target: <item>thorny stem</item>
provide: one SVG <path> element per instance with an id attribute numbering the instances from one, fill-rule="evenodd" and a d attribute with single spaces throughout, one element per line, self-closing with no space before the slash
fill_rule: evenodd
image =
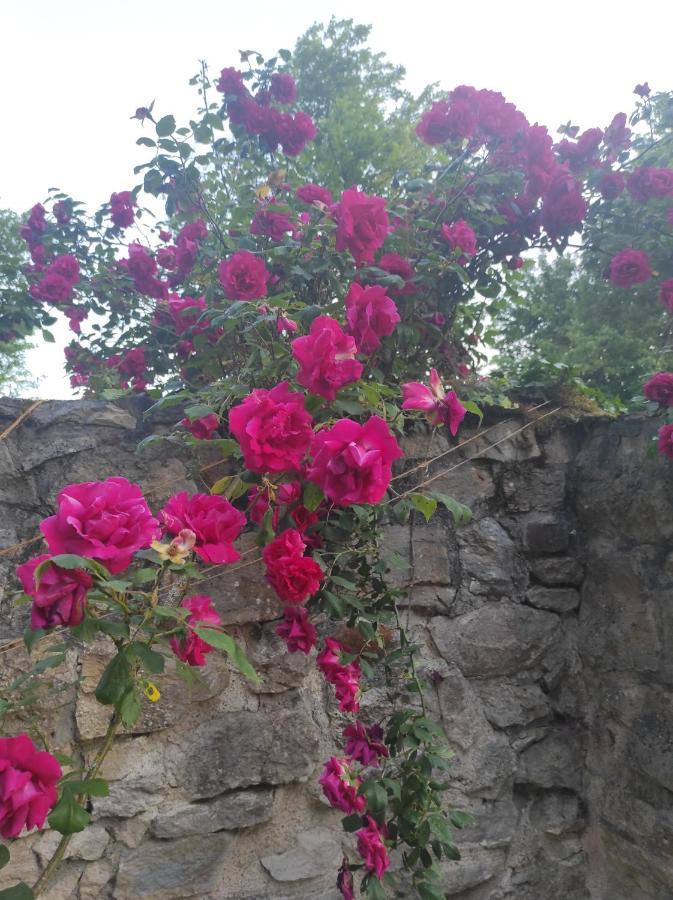
<path id="1" fill-rule="evenodd" d="M 47 885 L 60 866 L 73 835 L 65 833 L 60 841 L 46 867 L 39 877 L 32 889 L 33 895 L 37 897 Z M 113 744 L 117 732 L 121 723 L 116 711 L 111 719 L 106 732 L 103 743 L 85 777 L 87 781 L 97 776 L 105 759 Z M 78 801 L 81 802 L 82 798 L 78 796 Z"/>

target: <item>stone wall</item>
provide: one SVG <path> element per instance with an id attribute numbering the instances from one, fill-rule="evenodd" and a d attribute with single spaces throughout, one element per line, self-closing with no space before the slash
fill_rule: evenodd
<path id="1" fill-rule="evenodd" d="M 673 724 L 670 589 L 673 576 L 673 490 L 669 467 L 646 452 L 655 424 L 638 419 L 542 425 L 507 438 L 522 422 L 512 418 L 441 462 L 453 466 L 434 486 L 473 507 L 474 521 L 458 531 L 446 516 L 388 527 L 387 545 L 405 560 L 395 577 L 412 588 L 402 614 L 424 649 L 420 668 L 434 673 L 430 703 L 455 753 L 450 800 L 475 814 L 475 824 L 459 835 L 463 860 L 445 868 L 446 895 L 457 900 L 662 900 L 673 897 Z M 212 653 L 203 683 L 190 690 L 169 675 L 162 690 L 166 703 L 149 706 L 133 732 L 120 739 L 105 765 L 112 795 L 94 803 L 94 825 L 73 840 L 62 874 L 45 897 L 84 900 L 193 897 L 232 900 L 336 900 L 334 879 L 345 838 L 336 815 L 322 800 L 315 781 L 340 729 L 339 715 L 312 662 L 299 654 L 288 656 L 273 630 L 281 609 L 253 564 L 210 579 L 204 587 L 263 675 L 264 685 L 254 690 Z M 138 411 L 104 403 L 79 401 L 44 403 L 0 444 L 0 546 L 31 539 L 62 484 L 122 474 L 140 483 L 156 507 L 179 488 L 195 489 L 200 482 L 179 445 L 161 444 L 138 456 L 133 449 L 147 430 Z M 90 758 L 107 720 L 91 694 L 110 648 L 101 643 L 94 655 L 71 659 L 50 703 L 54 745 Z M 33 881 L 55 841 L 47 831 L 15 843 L 9 868 L 0 873 L 0 888 L 17 878 Z M 18 640 L 27 610 L 14 611 L 7 596 L 0 620 L 2 681 L 26 664 Z M 12 590 L 15 563 L 39 551 L 38 542 L 0 560 L 0 575 Z M 407 461 L 427 456 L 427 436 L 407 439 Z M 0 402 L 0 432 L 13 421 L 23 404 Z M 381 714 L 383 701 L 376 689 L 366 696 L 365 711 Z M 432 453 L 449 447 L 436 438 Z"/>

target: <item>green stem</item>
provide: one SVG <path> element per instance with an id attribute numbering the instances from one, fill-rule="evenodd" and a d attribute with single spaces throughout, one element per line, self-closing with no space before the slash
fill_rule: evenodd
<path id="1" fill-rule="evenodd" d="M 65 834 L 61 839 L 46 867 L 39 877 L 32 889 L 34 897 L 38 896 L 47 885 L 60 866 L 73 835 L 74 834 Z M 86 775 L 87 780 L 96 777 L 104 761 L 112 746 L 117 732 L 121 723 L 115 711 L 111 719 L 106 732 L 103 743 Z M 83 797 L 78 797 L 78 802 L 82 801 Z"/>

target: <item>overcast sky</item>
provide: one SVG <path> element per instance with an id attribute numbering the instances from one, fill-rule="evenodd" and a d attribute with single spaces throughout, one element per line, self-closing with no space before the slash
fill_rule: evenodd
<path id="1" fill-rule="evenodd" d="M 202 0 L 190 3 L 163 0 L 0 0 L 0 118 L 4 130 L 0 153 L 0 205 L 21 212 L 45 197 L 48 188 L 55 185 L 93 206 L 135 183 L 131 168 L 143 155 L 134 140 L 143 132 L 129 119 L 136 107 L 156 99 L 156 113 L 173 112 L 180 120 L 192 111 L 195 96 L 186 83 L 204 57 L 214 69 L 238 63 L 237 49 L 257 49 L 268 56 L 280 47 L 292 47 L 295 38 L 316 20 L 326 20 L 333 13 L 373 25 L 371 45 L 407 68 L 407 87 L 415 93 L 434 80 L 448 89 L 461 82 L 499 90 L 529 117 L 553 128 L 570 119 L 582 127 L 605 126 L 615 112 L 631 109 L 633 85 L 646 79 L 655 90 L 673 88 L 672 58 L 673 4 L 649 0 L 627 5 L 619 0 L 567 0 L 556 6 L 536 0 L 481 0 L 477 3 L 400 2 L 367 0 L 269 2 L 229 3 L 224 0 Z M 42 377 L 41 396 L 69 396 L 60 347 L 42 347 L 30 354 L 31 369 Z"/>

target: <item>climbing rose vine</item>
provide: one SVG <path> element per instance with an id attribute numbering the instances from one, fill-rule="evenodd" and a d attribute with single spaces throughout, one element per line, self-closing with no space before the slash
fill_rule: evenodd
<path id="1" fill-rule="evenodd" d="M 338 192 L 318 183 L 302 153 L 317 136 L 288 71 L 244 53 L 247 69 L 226 68 L 212 81 L 204 67 L 195 80 L 202 100 L 193 120 L 181 127 L 172 116 L 139 106 L 134 116 L 144 128 L 137 145 L 150 153 L 134 170 L 141 183 L 121 185 L 93 216 L 60 191 L 32 209 L 21 231 L 31 254 L 27 303 L 41 325 L 54 310 L 64 313 L 75 336 L 65 355 L 73 386 L 96 398 L 140 395 L 151 413 L 174 414 L 175 427 L 144 441 L 180 440 L 196 454 L 211 453 L 201 492 L 176 491 L 162 507 L 153 509 L 139 487 L 120 477 L 63 487 L 41 529 L 47 549 L 16 570 L 31 608 L 27 646 L 58 627 L 66 644 L 107 636 L 112 656 L 96 688 L 97 701 L 111 709 L 107 735 L 92 767 L 61 766 L 25 734 L 0 741 L 0 832 L 8 839 L 48 821 L 64 838 L 33 890 L 36 895 L 46 886 L 71 837 L 90 820 L 85 801 L 108 791 L 100 770 L 118 729 L 135 725 L 144 703 L 160 701 L 157 681 L 169 665 L 186 679 L 218 649 L 254 686 L 259 680 L 243 649 L 223 625 L 214 596 L 196 593 L 207 569 L 239 565 L 241 535 L 254 533 L 259 567 L 278 598 L 277 631 L 290 653 L 312 654 L 342 718 L 339 743 L 318 778 L 327 802 L 342 813 L 351 848 L 335 878 L 342 897 L 385 898 L 394 887 L 390 861 L 397 855 L 423 900 L 443 898 L 438 862 L 459 859 L 453 832 L 469 820 L 445 802 L 447 753 L 440 728 L 427 717 L 423 691 L 430 677 L 403 627 L 380 531 L 388 521 L 432 516 L 442 504 L 460 525 L 470 510 L 433 488 L 426 465 L 405 471 L 405 433 L 418 425 L 455 442 L 465 421 L 479 422 L 486 381 L 478 375 L 493 314 L 505 296 L 514 297 L 525 252 L 563 250 L 602 221 L 645 208 L 661 225 L 657 245 L 604 247 L 605 276 L 620 290 L 652 281 L 652 296 L 673 311 L 673 262 L 659 263 L 673 221 L 673 171 L 650 163 L 637 127 L 648 118 L 649 87 L 630 120 L 620 112 L 603 128 L 565 127 L 558 141 L 496 92 L 462 85 L 432 103 L 415 124 L 416 135 L 431 149 L 422 172 L 399 174 L 386 197 L 370 195 L 355 185 Z M 664 409 L 673 407 L 673 373 L 661 372 L 644 385 L 645 398 Z M 673 459 L 673 423 L 661 428 L 658 448 Z M 361 702 L 373 684 L 383 689 L 376 715 Z"/>

